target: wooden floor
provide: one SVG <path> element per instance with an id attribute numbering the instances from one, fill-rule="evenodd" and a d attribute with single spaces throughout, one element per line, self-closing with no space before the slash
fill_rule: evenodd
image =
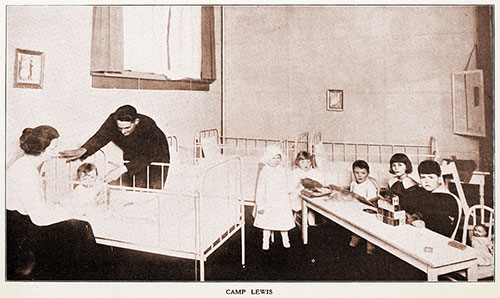
<path id="1" fill-rule="evenodd" d="M 262 232 L 252 226 L 251 208 L 247 208 L 246 229 L 246 266 L 242 269 L 241 258 L 240 232 L 235 235 L 208 258 L 206 264 L 206 281 L 314 281 L 337 282 L 374 281 L 426 281 L 426 275 L 415 268 L 379 249 L 374 255 L 366 255 L 366 244 L 362 242 L 357 248 L 351 248 L 349 244 L 351 233 L 343 228 L 325 219 L 317 226 L 310 228 L 309 244 L 303 246 L 298 226 L 289 232 L 291 248 L 287 249 L 283 248 L 280 235 L 276 232 L 275 241 L 267 252 L 262 250 Z M 70 280 L 93 281 L 180 281 L 194 282 L 195 278 L 195 270 L 194 261 L 122 249 L 100 246 L 95 256 L 96 264 L 75 271 L 69 266 L 48 270 L 37 264 L 29 280 Z"/>

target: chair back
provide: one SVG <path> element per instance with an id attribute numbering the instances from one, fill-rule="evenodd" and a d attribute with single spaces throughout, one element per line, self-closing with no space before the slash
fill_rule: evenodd
<path id="1" fill-rule="evenodd" d="M 467 238 L 472 236 L 472 232 L 474 228 L 477 224 L 483 224 L 487 229 L 488 235 L 487 235 L 490 240 L 492 239 L 492 234 L 494 222 L 494 209 L 484 205 L 473 205 L 468 211 L 465 216 L 463 232 L 462 241 L 463 244 L 466 244 Z"/>
<path id="2" fill-rule="evenodd" d="M 451 175 L 454 183 L 455 183 L 458 195 L 459 201 L 459 205 L 463 211 L 464 214 L 467 214 L 469 208 L 463 188 L 461 182 L 456 166 L 455 162 L 451 161 L 448 161 L 444 160 L 441 166 L 442 176 L 445 175 Z"/>
<path id="3" fill-rule="evenodd" d="M 450 192 L 449 194 L 453 196 L 457 203 L 458 209 L 458 217 L 456 221 L 456 225 L 454 230 L 453 233 L 450 238 L 453 240 L 455 240 L 457 234 L 461 221 L 463 210 L 463 209 L 461 205 L 461 201 L 457 196 Z"/>

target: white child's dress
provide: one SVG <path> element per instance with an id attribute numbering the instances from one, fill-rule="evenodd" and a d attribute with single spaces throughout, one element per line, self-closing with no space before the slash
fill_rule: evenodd
<path id="1" fill-rule="evenodd" d="M 271 167 L 266 164 L 260 173 L 257 186 L 256 197 L 256 214 L 254 222 L 254 226 L 265 230 L 283 231 L 287 231 L 291 229 L 295 226 L 288 189 L 287 176 L 283 166 Z M 259 210 L 264 210 L 264 214 L 259 214 Z"/>
<path id="2" fill-rule="evenodd" d="M 491 241 L 491 240 L 486 237 L 472 237 L 471 241 L 472 246 L 475 250 L 477 254 L 478 260 L 477 258 L 478 265 L 482 266 L 486 266 L 494 264 L 493 263 L 493 245 Z"/>
<path id="3" fill-rule="evenodd" d="M 493 245 L 490 239 L 486 237 L 477 237 L 473 236 L 471 240 L 472 246 L 476 252 L 478 265 L 477 272 L 480 277 L 482 276 L 486 277 L 494 275 L 494 269 L 493 262 L 494 264 L 493 249 Z"/>
<path id="4" fill-rule="evenodd" d="M 72 193 L 71 198 L 71 205 L 74 212 L 81 214 L 88 214 L 88 212 L 97 206 L 104 198 L 104 192 L 102 186 L 97 185 L 90 187 L 86 187 L 82 185 L 78 185 Z"/>

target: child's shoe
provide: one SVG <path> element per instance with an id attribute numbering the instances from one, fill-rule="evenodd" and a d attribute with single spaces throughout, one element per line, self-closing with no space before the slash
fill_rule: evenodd
<path id="1" fill-rule="evenodd" d="M 367 251 L 366 251 L 368 255 L 374 255 L 376 250 L 376 246 L 369 242 L 367 242 Z"/>
<path id="2" fill-rule="evenodd" d="M 290 248 L 290 244 L 288 234 L 282 234 L 282 238 L 283 246 L 286 248 Z"/>
<path id="3" fill-rule="evenodd" d="M 269 238 L 265 239 L 263 239 L 263 243 L 262 248 L 264 250 L 269 250 Z"/>
<path id="4" fill-rule="evenodd" d="M 354 235 L 351 238 L 351 240 L 349 244 L 352 247 L 356 247 L 358 244 L 360 240 L 360 238 L 358 236 Z"/>

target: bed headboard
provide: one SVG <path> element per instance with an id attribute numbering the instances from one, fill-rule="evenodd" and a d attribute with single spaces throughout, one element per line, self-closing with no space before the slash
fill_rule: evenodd
<path id="1" fill-rule="evenodd" d="M 317 149 L 317 147 L 322 145 L 328 160 L 333 162 L 340 161 L 347 161 L 352 162 L 358 159 L 363 159 L 369 163 L 387 163 L 388 165 L 391 156 L 396 153 L 404 153 L 409 157 L 413 164 L 417 164 L 424 160 L 429 159 L 437 160 L 438 155 L 437 144 L 434 138 L 431 137 L 429 144 L 420 145 L 414 144 L 400 144 L 378 143 L 364 143 L 346 142 L 322 141 L 319 135 L 319 141 L 312 142 L 312 153 L 314 154 Z"/>
<path id="2" fill-rule="evenodd" d="M 407 155 L 411 161 L 414 167 L 413 177 L 418 178 L 415 173 L 416 166 L 422 161 L 429 159 L 436 160 L 438 157 L 438 152 L 436 140 L 431 136 L 429 144 L 420 145 L 414 144 L 363 143 L 347 142 L 323 141 L 320 134 L 314 134 L 312 140 L 311 145 L 313 154 L 317 155 L 318 166 L 324 170 L 330 178 L 327 182 L 341 186 L 347 186 L 350 184 L 352 175 L 352 163 L 356 160 L 361 159 L 367 161 L 370 167 L 370 175 L 376 179 L 380 187 L 386 187 L 391 176 L 389 172 L 389 162 L 392 155 L 396 153 L 403 153 Z"/>
<path id="3" fill-rule="evenodd" d="M 177 137 L 170 135 L 172 136 L 167 136 L 167 142 L 169 146 L 169 149 L 171 153 L 174 152 L 176 153 L 179 152 L 179 145 Z"/>

